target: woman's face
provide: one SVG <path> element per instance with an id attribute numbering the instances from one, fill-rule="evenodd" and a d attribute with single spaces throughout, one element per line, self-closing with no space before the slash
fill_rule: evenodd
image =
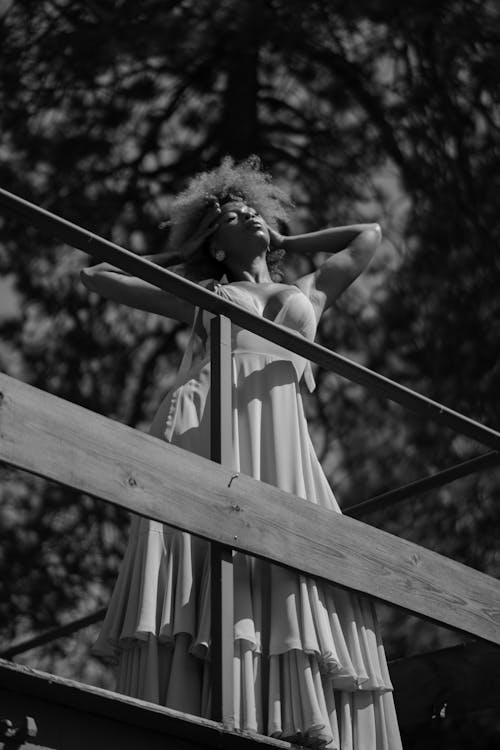
<path id="1" fill-rule="evenodd" d="M 270 239 L 269 232 L 265 221 L 256 211 L 242 200 L 234 200 L 221 205 L 221 212 L 217 229 L 212 236 L 212 246 L 224 250 L 228 258 L 237 253 L 259 255 L 268 248 Z"/>

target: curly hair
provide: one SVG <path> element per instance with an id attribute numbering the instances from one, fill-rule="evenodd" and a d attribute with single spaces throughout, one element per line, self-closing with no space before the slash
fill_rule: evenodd
<path id="1" fill-rule="evenodd" d="M 231 157 L 226 156 L 218 167 L 210 171 L 200 173 L 193 177 L 184 191 L 179 194 L 171 206 L 169 226 L 169 247 L 172 252 L 180 252 L 182 256 L 182 248 L 200 222 L 207 207 L 206 198 L 214 195 L 221 204 L 230 199 L 239 198 L 257 211 L 271 228 L 277 229 L 281 222 L 286 223 L 292 203 L 287 195 L 280 188 L 273 184 L 271 176 L 262 170 L 260 159 L 254 155 L 239 163 L 235 163 Z M 221 265 L 208 256 L 207 242 L 198 254 L 184 262 L 184 272 L 191 277 L 202 277 L 211 272 L 220 277 L 224 271 Z M 282 251 L 271 251 L 267 259 L 271 277 L 277 280 L 282 278 L 281 263 Z"/>

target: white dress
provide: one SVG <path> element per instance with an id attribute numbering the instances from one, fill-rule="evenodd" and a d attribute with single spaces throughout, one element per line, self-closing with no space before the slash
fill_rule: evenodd
<path id="1" fill-rule="evenodd" d="M 236 727 L 308 745 L 347 750 L 399 750 L 401 745 L 389 674 L 373 606 L 369 599 L 237 552 L 234 557 L 234 694 Z M 100 636 L 93 652 L 118 663 L 117 691 L 196 715 L 210 717 L 210 580 L 207 542 L 154 521 L 133 516 L 129 542 Z M 300 379 L 311 374 L 305 360 L 265 340 L 233 325 L 233 453 L 234 469 L 337 512 L 341 512 L 314 451 L 307 428 L 299 388 Z M 196 362 L 165 398 L 153 422 L 150 433 L 199 455 L 209 457 L 209 410 L 210 364 L 205 356 Z M 275 321 L 313 340 L 317 324 L 311 302 L 297 287 L 284 285 L 280 297 L 282 304 Z M 260 299 L 244 284 L 215 284 L 215 292 L 254 313 L 262 314 Z M 263 726 L 261 678 L 262 618 L 269 618 L 269 698 L 267 727 Z M 263 602 L 263 574 L 269 577 L 270 597 Z M 202 321 L 208 337 L 210 315 L 203 314 Z"/>

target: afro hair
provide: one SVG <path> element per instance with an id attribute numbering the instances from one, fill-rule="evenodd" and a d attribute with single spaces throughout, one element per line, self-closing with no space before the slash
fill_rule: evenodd
<path id="1" fill-rule="evenodd" d="M 171 205 L 169 227 L 169 250 L 182 256 L 182 249 L 200 222 L 207 207 L 207 198 L 214 195 L 221 204 L 230 199 L 241 199 L 257 211 L 271 228 L 276 229 L 289 218 L 289 211 L 293 204 L 285 193 L 273 183 L 270 175 L 262 170 L 260 159 L 254 155 L 239 163 L 235 163 L 231 157 L 226 156 L 218 167 L 212 170 L 200 173 L 192 178 L 184 191 L 179 194 Z M 192 275 L 188 266 L 197 265 L 207 266 L 207 248 L 203 247 L 197 258 L 185 259 L 187 275 Z M 268 259 L 271 275 L 278 279 L 282 274 L 276 265 L 282 254 L 278 251 L 270 254 Z M 216 270 L 221 271 L 219 264 Z"/>

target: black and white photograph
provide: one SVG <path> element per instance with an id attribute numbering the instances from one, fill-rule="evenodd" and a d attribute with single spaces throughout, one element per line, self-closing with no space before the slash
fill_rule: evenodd
<path id="1" fill-rule="evenodd" d="M 500 747 L 500 23 L 500 5 L 494 0 L 105 0 L 0 0 L 0 750 L 495 750 Z"/>

